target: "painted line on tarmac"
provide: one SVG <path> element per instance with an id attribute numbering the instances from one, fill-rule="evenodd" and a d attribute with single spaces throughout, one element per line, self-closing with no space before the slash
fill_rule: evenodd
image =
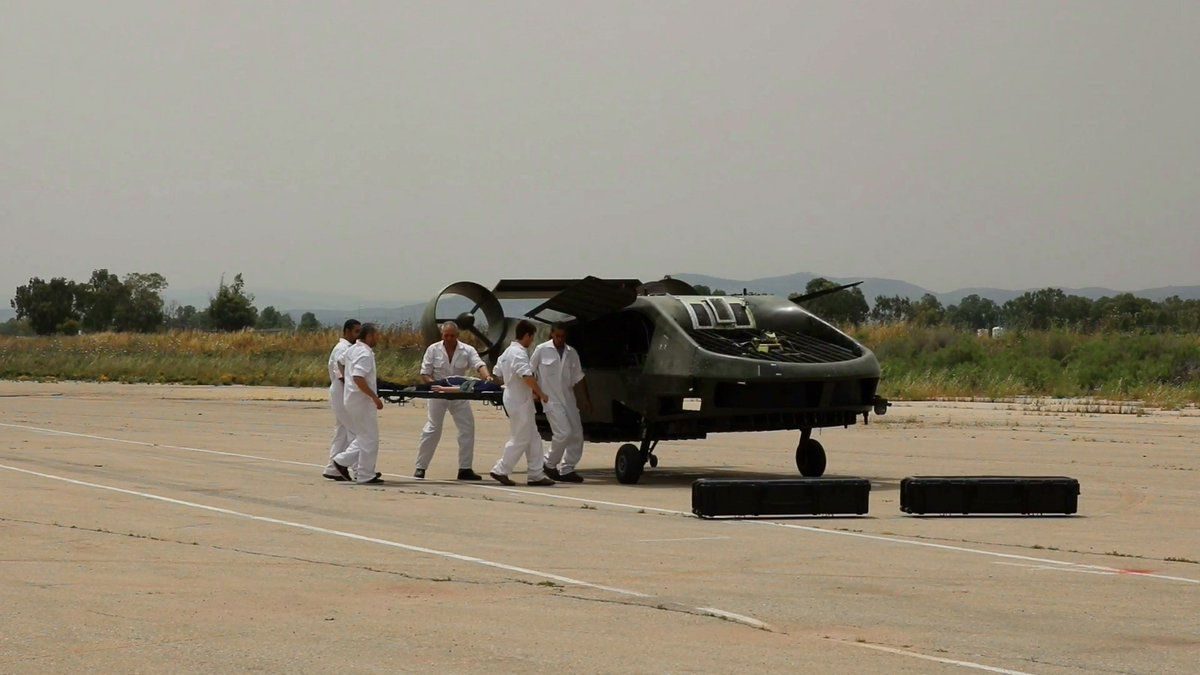
<path id="1" fill-rule="evenodd" d="M 896 655 L 906 656 L 934 662 L 1007 675 L 1032 675 L 1023 671 L 1007 669 L 971 662 L 923 654 L 916 652 L 864 642 L 852 642 L 831 638 L 826 638 L 831 641 L 839 643 Z"/>
<path id="2" fill-rule="evenodd" d="M 1118 568 L 1007 553 L 902 538 L 898 537 L 820 528 L 773 521 L 747 521 L 745 523 L 794 529 L 831 535 L 839 535 L 863 539 L 918 546 L 942 550 L 980 555 L 1052 565 L 1064 569 L 1092 570 L 1128 576 L 1135 576 L 1196 584 L 1200 584 L 1200 580 L 1190 578 L 1156 574 L 1147 572 L 1134 575 L 1123 572 Z"/>
<path id="3" fill-rule="evenodd" d="M 638 598 L 650 598 L 654 596 L 630 590 L 607 586 L 460 554 L 422 547 L 301 523 L 244 513 L 228 509 L 48 474 L 1 464 L 1 469 L 144 498 L 272 524 L 279 525 L 422 553 L 557 581 L 564 584 L 590 588 Z M 161 444 L 5 423 L 0 423 L 0 427 L 17 428 L 55 435 L 77 437 L 150 447 L 158 447 L 310 467 L 323 468 L 323 465 L 213 450 Z M 868 643 L 851 642 L 832 638 L 822 638 L 839 644 L 978 670 L 1013 675 L 1032 675 L 1022 671 L 1010 670 L 973 662 L 951 659 Z M 692 516 L 684 511 L 548 494 L 539 491 L 514 489 L 497 486 L 477 485 L 483 488 L 607 505 L 640 510 Z M 748 616 L 711 607 L 694 607 L 692 611 L 763 630 L 772 630 L 768 624 Z M 430 481 L 413 479 L 412 483 L 430 482 L 463 486 L 462 481 Z M 821 533 L 854 534 L 823 530 L 811 528 Z"/>
<path id="4" fill-rule="evenodd" d="M 654 596 L 636 591 L 598 584 L 550 573 L 488 560 L 472 556 L 418 546 L 308 524 L 241 512 L 230 509 L 117 487 L 84 481 L 0 464 L 1 469 L 92 488 L 114 492 L 260 522 L 278 525 L 391 547 L 507 571 L 554 581 L 567 585 L 584 587 L 636 598 L 650 598 Z"/>
<path id="5" fill-rule="evenodd" d="M 555 581 L 566 585 L 583 587 L 641 599 L 650 599 L 656 596 L 621 588 L 598 584 L 531 569 L 488 560 L 472 556 L 418 546 L 302 523 L 246 513 L 225 508 L 49 474 L 1 464 L 0 469 L 78 485 L 246 519 L 396 548 Z M 877 645 L 824 638 L 844 645 L 869 649 L 973 669 L 1012 675 L 1031 675 L 1026 673 L 971 662 L 938 657 Z M 772 631 L 768 624 L 752 617 L 712 607 L 692 607 L 692 612 L 733 622 L 757 629 Z"/>
<path id="6" fill-rule="evenodd" d="M 1066 567 L 1053 565 L 1021 563 L 997 561 L 993 564 L 1019 567 L 1034 570 L 1047 570 L 1064 572 L 1083 573 L 1110 576 L 1149 576 L 1180 581 L 1195 583 L 1195 580 L 1181 577 L 1154 574 L 1148 570 L 1134 569 L 1105 568 L 1095 567 L 1088 568 L 1074 567 Z"/>
<path id="7" fill-rule="evenodd" d="M 1150 573 L 1127 574 L 1118 568 L 1007 553 L 898 537 L 824 528 L 767 520 L 739 520 L 735 519 L 722 522 L 783 528 L 823 534 L 928 548 L 932 549 L 1045 564 L 1068 568 L 1096 570 L 1122 576 L 1132 576 L 1200 585 L 1200 579 Z M 533 496 L 673 515 L 696 517 L 689 512 L 650 506 L 561 495 L 538 490 L 496 486 L 453 480 L 416 479 L 409 476 L 385 473 L 389 477 L 408 478 L 413 485 L 428 483 L 480 488 L 529 496 Z M 0 427 L 14 428 L 42 433 L 185 451 L 323 469 L 325 465 L 215 450 L 131 440 L 8 423 L 0 423 Z"/>

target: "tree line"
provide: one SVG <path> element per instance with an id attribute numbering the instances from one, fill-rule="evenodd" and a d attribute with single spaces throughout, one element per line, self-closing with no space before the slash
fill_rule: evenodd
<path id="1" fill-rule="evenodd" d="M 1126 293 L 1095 299 L 1069 294 L 1058 288 L 1045 288 L 1027 292 L 1002 304 L 975 294 L 966 296 L 958 303 L 945 306 L 931 293 L 915 300 L 902 296 L 877 296 L 872 307 L 858 287 L 806 301 L 803 306 L 826 320 L 845 325 L 909 323 L 921 326 L 946 326 L 976 330 L 999 326 L 1022 330 L 1066 329 L 1081 332 L 1131 331 L 1138 330 L 1154 332 L 1200 332 L 1200 300 L 1184 300 L 1176 296 L 1156 301 Z M 817 278 L 808 283 L 805 293 L 836 287 L 836 283 L 823 278 Z"/>
<path id="2" fill-rule="evenodd" d="M 260 311 L 254 306 L 254 296 L 246 291 L 242 274 L 236 274 L 232 283 L 226 283 L 222 277 L 215 294 L 203 310 L 191 305 L 165 304 L 161 294 L 169 284 L 164 276 L 157 273 L 130 273 L 121 278 L 105 269 L 96 269 L 85 283 L 58 277 L 47 280 L 35 277 L 17 288 L 10 304 L 17 316 L 0 326 L 0 333 L 11 334 L 32 333 L 42 335 L 88 332 L 155 332 L 166 329 L 184 329 L 234 331 L 248 329 L 320 330 L 322 326 L 312 312 L 303 313 L 298 327 L 291 316 L 269 305 Z"/>

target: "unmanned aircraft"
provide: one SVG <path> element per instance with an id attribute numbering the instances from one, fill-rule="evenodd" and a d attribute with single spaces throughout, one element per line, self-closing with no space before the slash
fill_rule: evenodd
<path id="1" fill-rule="evenodd" d="M 613 465 L 618 482 L 637 484 L 647 466 L 657 467 L 656 449 L 660 441 L 704 439 L 709 433 L 790 430 L 800 431 L 794 459 L 802 476 L 817 477 L 826 472 L 825 448 L 811 435 L 814 429 L 850 425 L 886 411 L 889 403 L 876 394 L 881 368 L 871 350 L 800 306 L 800 302 L 858 285 L 854 284 L 786 298 L 761 294 L 702 295 L 684 281 L 668 278 L 646 283 L 633 279 L 603 279 L 590 276 L 580 279 L 504 279 L 491 289 L 467 280 L 448 285 L 427 304 L 420 327 L 428 344 L 440 339 L 439 325 L 454 320 L 464 332 L 472 334 L 482 356 L 493 364 L 509 343 L 521 317 L 543 324 L 545 333 L 553 322 L 567 323 L 567 342 L 579 352 L 592 407 L 581 415 L 585 441 L 620 443 Z M 381 386 L 380 395 L 397 402 L 411 398 L 468 398 L 499 403 L 500 393 L 449 394 Z M 506 316 L 502 301 L 543 300 L 518 317 Z M 552 437 L 549 424 L 539 409 L 536 422 L 544 440 Z"/>

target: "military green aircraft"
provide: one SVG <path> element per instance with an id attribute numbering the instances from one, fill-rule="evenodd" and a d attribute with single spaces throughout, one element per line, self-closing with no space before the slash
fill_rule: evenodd
<path id="1" fill-rule="evenodd" d="M 428 344 L 440 340 L 439 325 L 452 320 L 473 337 L 482 356 L 493 364 L 511 340 L 519 317 L 507 317 L 500 300 L 517 301 L 530 308 L 523 314 L 546 327 L 559 320 L 568 323 L 568 341 L 580 355 L 593 408 L 581 417 L 586 441 L 623 443 L 615 454 L 615 474 L 620 483 L 638 483 L 647 464 L 657 467 L 656 447 L 660 441 L 704 439 L 709 433 L 786 430 L 801 432 L 794 459 L 802 476 L 822 476 L 826 467 L 825 449 L 812 435 L 813 429 L 849 425 L 887 411 L 888 402 L 876 395 L 881 368 L 870 350 L 797 304 L 856 284 L 785 298 L 745 293 L 731 296 L 699 295 L 690 284 L 671 278 L 646 283 L 633 279 L 602 279 L 590 276 L 580 279 L 502 280 L 491 290 L 469 281 L 449 285 L 428 303 L 420 325 Z M 540 410 L 536 420 L 543 439 L 550 440 L 550 427 Z"/>

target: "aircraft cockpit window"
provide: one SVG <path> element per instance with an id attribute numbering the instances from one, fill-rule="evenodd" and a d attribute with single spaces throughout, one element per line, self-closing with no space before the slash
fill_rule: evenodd
<path id="1" fill-rule="evenodd" d="M 696 327 L 710 328 L 715 324 L 706 304 L 698 302 L 694 302 L 689 305 L 694 318 Z"/>
<path id="2" fill-rule="evenodd" d="M 731 303 L 731 310 L 734 316 L 735 324 L 740 327 L 748 327 L 752 325 L 752 323 L 748 312 L 745 306 L 740 303 Z"/>
<path id="3" fill-rule="evenodd" d="M 711 298 L 706 301 L 712 309 L 718 324 L 734 324 L 734 315 L 728 302 L 722 298 Z"/>

